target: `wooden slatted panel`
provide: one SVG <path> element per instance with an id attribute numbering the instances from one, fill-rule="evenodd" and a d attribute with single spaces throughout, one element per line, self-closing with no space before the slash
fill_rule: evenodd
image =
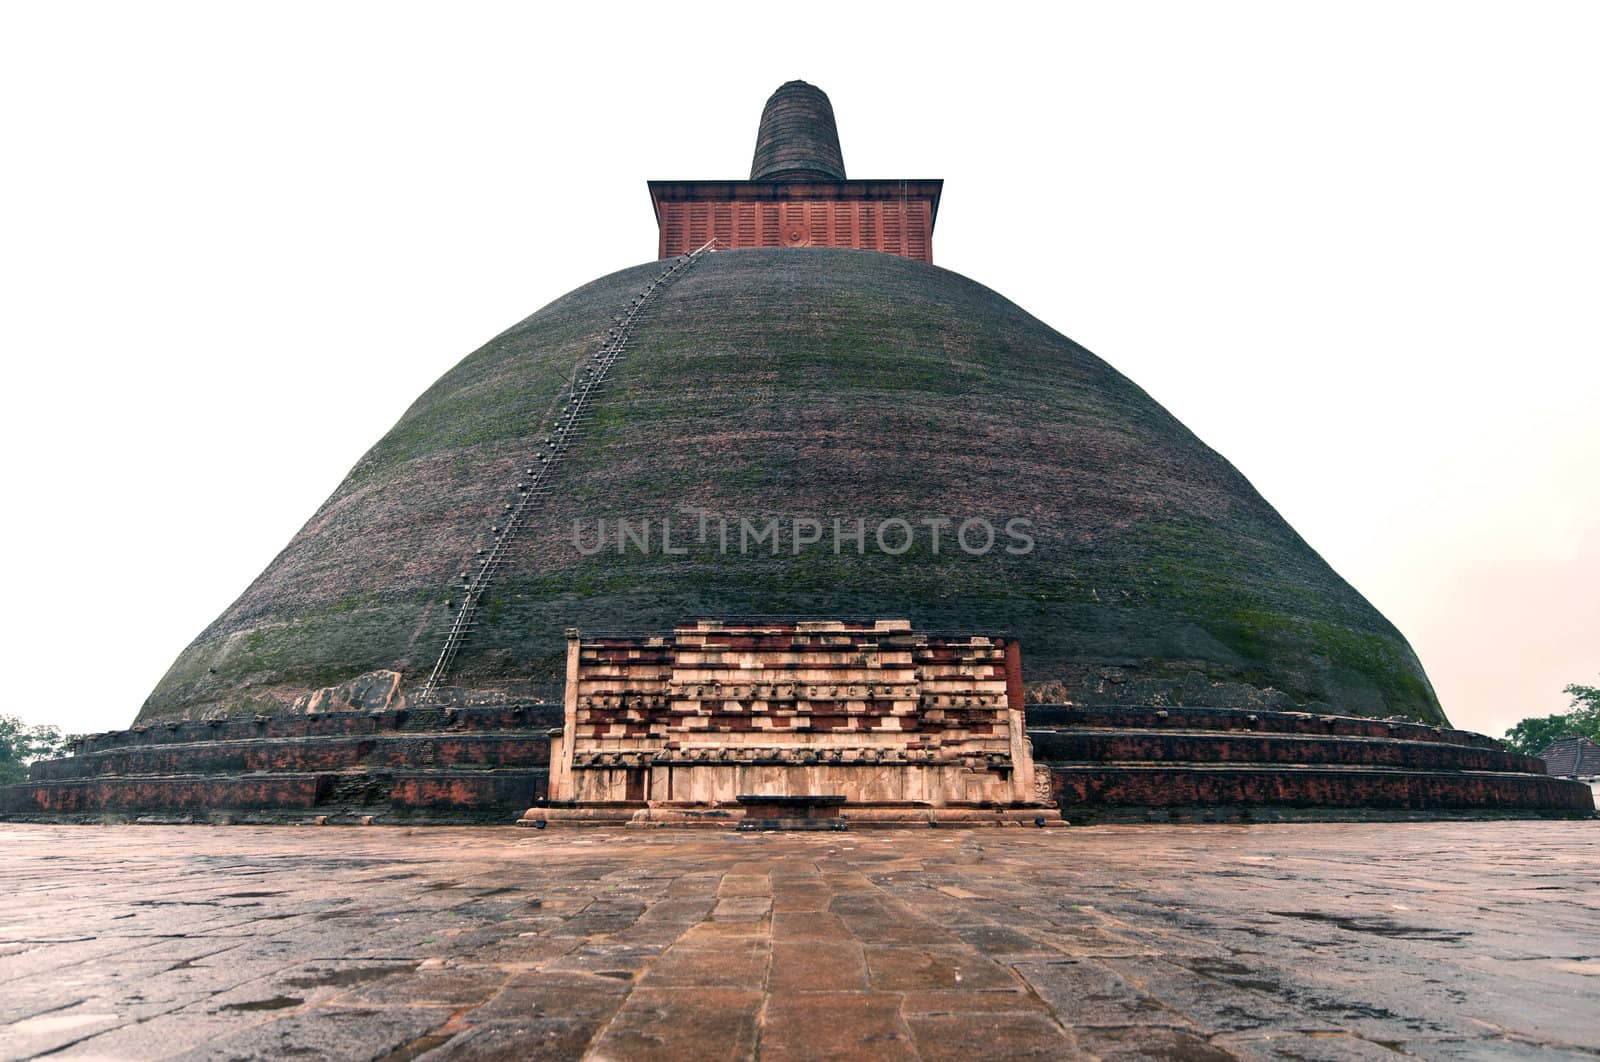
<path id="1" fill-rule="evenodd" d="M 756 231 L 757 223 L 756 219 L 757 207 L 755 203 L 741 203 L 736 205 L 736 233 L 734 246 L 743 248 L 759 246 Z"/>
<path id="2" fill-rule="evenodd" d="M 699 247 L 710 239 L 710 205 L 705 203 L 692 203 L 689 208 L 688 243 L 695 247 Z"/>
<path id="3" fill-rule="evenodd" d="M 906 255 L 911 258 L 925 262 L 931 261 L 929 242 L 928 207 L 926 202 L 918 200 L 908 205 L 909 216 L 907 220 Z"/>
<path id="4" fill-rule="evenodd" d="M 813 202 L 807 204 L 806 217 L 811 234 L 811 245 L 816 246 L 838 246 L 832 240 L 831 204 L 827 202 Z"/>
<path id="5" fill-rule="evenodd" d="M 858 204 L 860 227 L 860 232 L 856 247 L 868 250 L 883 250 L 878 241 L 878 231 L 877 204 L 864 202 Z"/>
<path id="6" fill-rule="evenodd" d="M 712 235 L 719 241 L 721 246 L 732 246 L 734 238 L 733 213 L 732 203 L 714 204 L 713 213 L 713 228 Z"/>
<path id="7" fill-rule="evenodd" d="M 897 255 L 905 255 L 904 236 L 904 220 L 901 203 L 896 202 L 882 204 L 881 217 L 883 218 L 881 248 L 885 252 Z"/>
<path id="8" fill-rule="evenodd" d="M 855 204 L 850 202 L 837 202 L 832 205 L 834 246 L 856 248 L 857 230 L 855 222 Z"/>
<path id="9" fill-rule="evenodd" d="M 759 236 L 759 245 L 765 247 L 775 247 L 780 246 L 781 242 L 779 231 L 780 223 L 780 213 L 777 205 L 763 204 L 759 208 L 760 213 Z"/>
<path id="10" fill-rule="evenodd" d="M 661 257 L 674 256 L 684 253 L 687 246 L 686 222 L 687 208 L 683 203 L 669 203 L 664 205 L 662 228 L 662 240 Z"/>

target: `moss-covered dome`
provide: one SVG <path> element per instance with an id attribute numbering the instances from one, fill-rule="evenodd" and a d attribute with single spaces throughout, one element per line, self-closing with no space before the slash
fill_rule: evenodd
<path id="1" fill-rule="evenodd" d="M 1292 705 L 1443 720 L 1421 665 L 1398 631 L 1314 552 L 1228 463 L 1112 367 L 985 287 L 949 271 L 885 254 L 811 247 L 707 254 L 655 299 L 586 427 L 487 595 L 451 669 L 450 684 L 480 692 L 560 680 L 564 629 L 665 630 L 686 617 L 762 614 L 909 617 L 919 628 L 1009 631 L 1021 638 L 1027 684 L 1056 701 Z M 462 361 L 418 399 L 248 590 L 183 652 L 142 708 L 141 720 L 289 709 L 298 696 L 378 670 L 399 671 L 413 696 L 438 657 L 462 572 L 490 535 L 560 413 L 569 379 L 660 265 L 652 262 L 597 280 L 552 303 Z M 598 519 L 652 520 L 651 549 L 591 554 Z M 965 553 L 953 539 L 959 523 L 983 518 L 1001 538 L 983 555 Z M 914 528 L 913 547 L 897 556 L 877 548 L 873 529 L 898 517 Z M 739 553 L 740 518 L 759 530 L 776 516 L 784 539 L 776 557 L 767 543 Z M 688 506 L 731 521 L 728 552 L 720 552 L 715 518 L 703 545 Z M 834 553 L 832 521 L 867 526 L 864 553 L 849 539 Z M 795 550 L 789 537 L 796 520 L 822 528 L 820 541 Z M 659 520 L 673 519 L 675 554 L 661 550 Z M 949 518 L 936 556 L 925 519 Z M 1003 529 L 1016 518 L 1034 544 L 1028 552 Z"/>

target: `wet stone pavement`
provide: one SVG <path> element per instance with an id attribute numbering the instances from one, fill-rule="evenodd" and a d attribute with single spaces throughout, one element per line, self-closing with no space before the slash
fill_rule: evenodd
<path id="1" fill-rule="evenodd" d="M 1393 1058 L 1396 1053 L 1443 1059 L 1600 1056 L 1600 822 L 1162 826 L 815 834 L 300 827 L 65 827 L 0 825 L 0 1057 L 245 1059 L 271 1057 L 390 1059 L 652 1058 Z"/>

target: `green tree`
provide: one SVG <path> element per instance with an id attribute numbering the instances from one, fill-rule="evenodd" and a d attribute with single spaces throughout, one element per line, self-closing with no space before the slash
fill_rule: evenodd
<path id="1" fill-rule="evenodd" d="M 1566 687 L 1562 691 L 1572 696 L 1572 707 L 1591 712 L 1600 712 L 1600 687 L 1573 684 Z"/>
<path id="2" fill-rule="evenodd" d="M 1524 719 L 1509 730 L 1503 740 L 1511 751 L 1536 756 L 1558 738 L 1569 735 L 1577 735 L 1600 741 L 1600 687 L 1571 684 L 1562 690 L 1572 698 L 1569 712 Z"/>
<path id="3" fill-rule="evenodd" d="M 78 735 L 65 735 L 58 727 L 51 725 L 30 725 L 14 716 L 0 714 L 0 784 L 25 781 L 27 777 L 27 765 L 39 759 L 55 758 L 69 754 Z"/>

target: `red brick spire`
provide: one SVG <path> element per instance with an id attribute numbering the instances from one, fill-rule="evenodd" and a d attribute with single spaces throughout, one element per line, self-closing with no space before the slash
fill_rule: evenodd
<path id="1" fill-rule="evenodd" d="M 942 186 L 938 179 L 847 179 L 832 106 L 825 92 L 798 79 L 781 85 L 769 98 L 762 113 L 750 180 L 680 180 L 648 182 L 658 226 L 658 251 L 660 258 L 676 257 L 712 242 L 718 249 L 831 247 L 881 252 L 931 263 L 931 242 Z"/>

